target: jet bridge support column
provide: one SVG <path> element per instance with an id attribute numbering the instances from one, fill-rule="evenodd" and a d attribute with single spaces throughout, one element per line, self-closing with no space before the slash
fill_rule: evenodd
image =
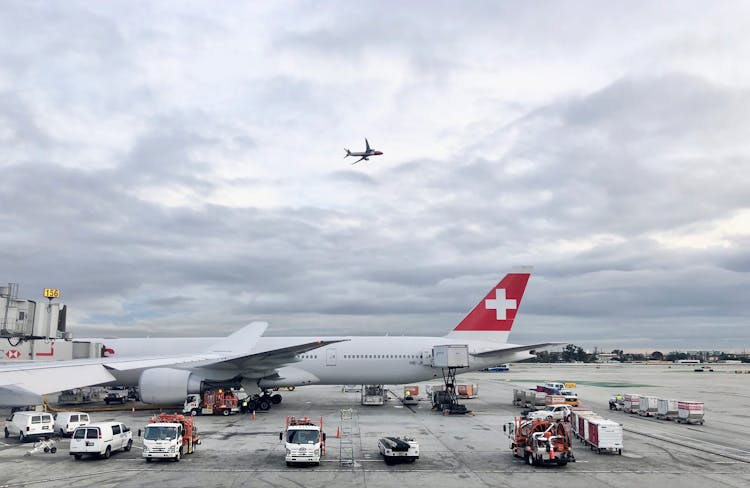
<path id="1" fill-rule="evenodd" d="M 464 414 L 469 413 L 468 409 L 463 405 L 458 403 L 455 385 L 455 377 L 458 369 L 469 367 L 469 354 L 467 345 L 442 345 L 433 347 L 433 367 L 441 369 L 444 385 L 444 390 L 439 392 L 434 392 L 432 397 L 433 409 L 441 411 L 444 415 L 453 414 Z"/>

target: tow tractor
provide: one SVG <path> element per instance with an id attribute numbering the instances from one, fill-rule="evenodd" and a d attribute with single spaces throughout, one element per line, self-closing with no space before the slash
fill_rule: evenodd
<path id="1" fill-rule="evenodd" d="M 219 414 L 227 416 L 240 411 L 238 399 L 233 392 L 220 389 L 215 392 L 210 390 L 205 391 L 202 398 L 197 394 L 189 394 L 184 402 L 183 413 L 194 416 L 199 414 L 206 415 L 217 415 Z"/>
<path id="2" fill-rule="evenodd" d="M 379 452 L 383 457 L 386 464 L 390 465 L 401 462 L 415 462 L 419 457 L 419 445 L 413 438 L 405 437 L 386 437 L 378 439 L 378 446 Z"/>
<path id="3" fill-rule="evenodd" d="M 196 445 L 201 443 L 192 417 L 188 417 L 178 414 L 169 414 L 163 413 L 157 416 L 150 418 L 144 432 L 142 457 L 149 463 L 154 459 L 163 459 L 168 458 L 178 462 L 184 454 L 193 453 Z"/>
<path id="4" fill-rule="evenodd" d="M 306 417 L 299 419 L 291 416 L 286 418 L 286 423 L 285 432 L 279 433 L 279 440 L 285 440 L 286 455 L 285 457 L 287 466 L 291 466 L 298 463 L 312 463 L 316 465 L 320 464 L 321 455 L 325 455 L 326 435 L 323 431 L 323 420 L 321 416 L 319 424 Z"/>
<path id="5" fill-rule="evenodd" d="M 535 466 L 554 464 L 564 466 L 569 462 L 575 462 L 572 450 L 571 436 L 565 423 L 561 421 L 535 420 L 528 420 L 515 417 L 514 422 L 503 425 L 503 430 L 511 440 L 510 446 L 515 456 L 523 458 L 527 464 Z"/>

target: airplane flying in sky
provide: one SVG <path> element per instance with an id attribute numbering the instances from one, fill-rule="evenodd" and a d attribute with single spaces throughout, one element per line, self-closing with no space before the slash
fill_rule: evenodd
<path id="1" fill-rule="evenodd" d="M 371 156 L 381 155 L 384 154 L 380 151 L 371 149 L 368 141 L 365 137 L 366 147 L 365 151 L 359 152 L 352 152 L 348 149 L 345 149 L 346 153 L 345 158 L 349 156 L 355 156 L 355 157 L 359 156 L 360 159 L 351 164 L 355 164 L 363 160 L 369 160 L 370 155 Z"/>
<path id="2" fill-rule="evenodd" d="M 442 377 L 442 370 L 432 366 L 433 346 L 454 344 L 468 346 L 470 367 L 459 370 L 459 374 L 532 357 L 536 350 L 558 345 L 554 343 L 519 345 L 506 343 L 530 276 L 528 267 L 507 274 L 451 332 L 442 337 L 421 336 L 263 337 L 267 323 L 255 322 L 224 338 L 157 338 L 85 339 L 104 344 L 110 357 L 52 363 L 27 363 L 0 365 L 0 405 L 28 405 L 29 400 L 44 394 L 71 388 L 101 384 L 139 386 L 142 402 L 165 404 L 182 403 L 188 393 L 200 393 L 202 389 L 243 386 L 248 393 L 259 393 L 258 408 L 264 410 L 281 401 L 281 396 L 268 394 L 271 388 L 283 386 L 361 384 L 406 384 Z"/>

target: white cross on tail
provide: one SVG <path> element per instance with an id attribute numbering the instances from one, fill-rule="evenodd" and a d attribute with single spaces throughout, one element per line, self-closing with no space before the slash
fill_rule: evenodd
<path id="1" fill-rule="evenodd" d="M 506 290 L 499 287 L 496 291 L 496 299 L 485 299 L 485 308 L 489 310 L 493 309 L 496 310 L 496 316 L 497 320 L 507 320 L 507 310 L 513 310 L 517 309 L 517 303 L 515 299 L 506 299 Z"/>

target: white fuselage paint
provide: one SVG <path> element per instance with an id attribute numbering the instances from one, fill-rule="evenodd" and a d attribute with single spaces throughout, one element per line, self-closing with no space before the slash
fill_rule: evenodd
<path id="1" fill-rule="evenodd" d="M 386 336 L 374 337 L 352 336 L 348 337 L 261 337 L 251 352 L 256 353 L 322 340 L 344 340 L 299 355 L 296 362 L 291 362 L 287 366 L 301 370 L 314 376 L 318 380 L 286 385 L 313 384 L 335 385 L 346 384 L 401 384 L 442 378 L 442 370 L 431 366 L 432 348 L 437 345 L 454 344 L 468 345 L 469 354 L 514 347 L 516 345 L 495 342 L 466 340 L 446 337 L 400 337 Z M 115 351 L 114 357 L 201 353 L 223 338 L 140 338 L 136 339 L 85 339 L 102 343 Z M 490 358 L 469 357 L 469 367 L 459 369 L 458 374 L 479 370 L 502 363 L 511 362 L 534 357 L 527 352 L 510 352 L 506 354 L 495 354 Z M 122 384 L 136 384 L 141 370 L 124 372 L 110 371 Z"/>

